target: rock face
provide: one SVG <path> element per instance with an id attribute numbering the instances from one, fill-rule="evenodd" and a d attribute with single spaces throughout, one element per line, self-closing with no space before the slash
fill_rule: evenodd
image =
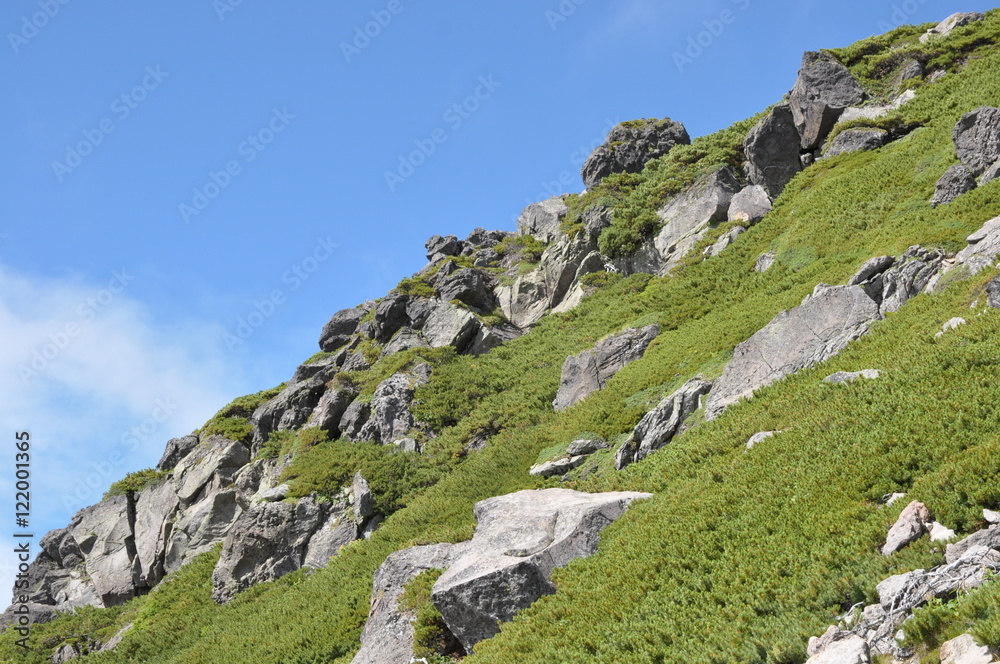
<path id="1" fill-rule="evenodd" d="M 766 326 L 748 340 L 737 346 L 732 359 L 710 393 L 706 407 L 706 419 L 715 419 L 729 406 L 787 375 L 826 360 L 843 350 L 847 344 L 863 335 L 880 316 L 878 305 L 858 286 L 820 287 L 797 308 L 781 313 Z"/>
<path id="2" fill-rule="evenodd" d="M 213 573 L 213 599 L 220 603 L 228 602 L 240 591 L 262 582 L 276 579 L 303 566 L 308 555 L 311 541 L 333 511 L 337 512 L 336 521 L 344 521 L 347 509 L 345 504 L 321 505 L 311 496 L 293 504 L 285 502 L 262 502 L 248 509 L 230 530 L 225 539 L 220 559 Z M 339 542 L 323 542 L 327 551 L 337 544 L 344 545 L 357 538 L 355 523 L 351 523 L 343 531 Z"/>
<path id="3" fill-rule="evenodd" d="M 897 521 L 889 531 L 886 542 L 881 549 L 882 555 L 887 556 L 892 555 L 921 537 L 928 532 L 928 525 L 933 521 L 930 512 L 925 505 L 917 501 L 912 501 L 903 511 Z"/>
<path id="4" fill-rule="evenodd" d="M 772 210 L 772 202 L 766 190 L 761 185 L 751 185 L 742 189 L 732 197 L 727 217 L 729 222 L 741 222 L 747 225 L 752 225 L 762 220 L 766 214 Z"/>
<path id="5" fill-rule="evenodd" d="M 649 160 L 665 155 L 676 145 L 690 143 L 690 137 L 682 124 L 666 118 L 662 120 L 646 120 L 624 123 L 614 128 L 609 134 L 605 142 L 594 151 L 585 162 L 582 169 L 582 177 L 586 188 L 591 189 L 607 176 L 619 172 L 640 172 Z"/>
<path id="6" fill-rule="evenodd" d="M 965 165 L 959 164 L 950 167 L 936 183 L 934 195 L 931 200 L 932 208 L 940 205 L 950 203 L 961 195 L 975 189 L 977 185 L 974 175 Z"/>
<path id="7" fill-rule="evenodd" d="M 325 375 L 317 375 L 305 381 L 290 384 L 278 395 L 256 409 L 249 419 L 253 429 L 252 453 L 256 454 L 267 441 L 271 433 L 278 431 L 285 431 L 299 428 L 306 423 L 326 390 L 324 382 Z"/>
<path id="8" fill-rule="evenodd" d="M 522 212 L 517 221 L 518 234 L 523 235 L 529 235 L 542 242 L 548 243 L 554 241 L 561 233 L 560 226 L 563 219 L 569 211 L 562 198 L 553 198 L 542 202 L 530 205 Z"/>
<path id="9" fill-rule="evenodd" d="M 962 117 L 953 130 L 953 137 L 958 157 L 974 176 L 980 175 L 1000 159 L 1000 108 L 982 106 Z"/>
<path id="10" fill-rule="evenodd" d="M 890 139 L 889 133 L 884 130 L 873 128 L 860 128 L 842 131 L 834 138 L 824 150 L 822 157 L 827 158 L 862 151 L 868 151 L 877 149 L 887 144 Z"/>
<path id="11" fill-rule="evenodd" d="M 929 285 L 942 266 L 944 255 L 937 251 L 927 250 L 919 246 L 912 246 L 898 258 L 886 256 L 871 259 L 848 281 L 849 285 L 860 285 L 868 295 L 878 304 L 881 315 L 898 311 L 909 299 L 924 291 Z"/>
<path id="12" fill-rule="evenodd" d="M 942 644 L 940 652 L 941 664 L 990 664 L 995 661 L 988 647 L 978 645 L 970 634 L 964 634 Z"/>
<path id="13" fill-rule="evenodd" d="M 800 147 L 804 150 L 812 150 L 819 146 L 837 121 L 845 108 L 861 103 L 865 97 L 863 88 L 847 69 L 828 54 L 816 52 L 806 52 L 803 57 L 802 66 L 797 80 L 791 92 L 789 101 L 794 123 L 800 137 Z"/>
<path id="14" fill-rule="evenodd" d="M 984 15 L 977 12 L 960 12 L 950 16 L 921 36 L 920 42 L 925 44 L 934 39 L 947 36 L 956 28 L 970 24 L 984 19 Z"/>
<path id="15" fill-rule="evenodd" d="M 421 573 L 430 570 L 448 568 L 469 546 L 469 542 L 461 544 L 440 544 L 410 548 L 389 555 L 375 574 L 369 615 L 361 639 L 362 646 L 354 658 L 351 664 L 398 664 L 412 661 L 414 641 L 413 617 L 399 609 L 398 601 L 407 583 Z"/>
<path id="16" fill-rule="evenodd" d="M 556 592 L 550 580 L 551 572 L 577 558 L 589 556 L 596 552 L 601 530 L 621 516 L 633 500 L 651 497 L 641 493 L 585 494 L 562 489 L 551 489 L 542 491 L 523 491 L 482 501 L 474 507 L 477 526 L 473 539 L 434 585 L 432 599 L 453 635 L 458 638 L 467 652 L 471 652 L 477 643 L 498 633 L 500 623 L 506 621 L 541 597 Z"/>
<path id="17" fill-rule="evenodd" d="M 659 332 L 659 326 L 654 325 L 639 329 L 633 328 L 599 342 L 593 349 L 584 351 L 577 355 L 567 358 L 563 367 L 559 390 L 553 404 L 556 411 L 561 411 L 581 401 L 594 392 L 603 389 L 608 381 L 619 371 L 629 364 L 641 358 L 650 344 Z"/>
<path id="18" fill-rule="evenodd" d="M 974 275 L 985 269 L 993 267 L 1000 252 L 1000 217 L 996 217 L 983 224 L 985 225 L 966 239 L 968 246 L 957 254 L 955 261 L 956 266 L 962 266 Z"/>
<path id="19" fill-rule="evenodd" d="M 171 439 L 167 444 L 164 452 L 160 460 L 157 465 L 157 469 L 163 471 L 172 470 L 182 458 L 188 454 L 198 444 L 199 440 L 194 434 L 180 438 Z"/>
<path id="20" fill-rule="evenodd" d="M 990 549 L 1000 551 L 1000 527 L 994 525 L 987 529 L 979 531 L 973 534 L 959 542 L 949 545 L 946 549 L 946 561 L 950 564 L 956 563 L 970 554 L 982 549 Z"/>
<path id="21" fill-rule="evenodd" d="M 779 104 L 750 131 L 744 142 L 747 176 L 751 183 L 762 186 L 772 199 L 777 198 L 788 183 L 802 168 L 799 150 L 800 136 L 796 126 L 791 107 L 787 104 Z"/>
<path id="22" fill-rule="evenodd" d="M 430 365 L 420 364 L 408 373 L 397 373 L 378 385 L 373 398 L 369 403 L 354 402 L 347 408 L 339 426 L 343 435 L 354 442 L 369 441 L 385 445 L 390 444 L 407 437 L 410 431 L 419 426 L 410 410 L 416 388 L 428 382 L 430 375 Z"/>
<path id="23" fill-rule="evenodd" d="M 335 351 L 349 342 L 351 337 L 355 333 L 362 318 L 369 312 L 364 308 L 359 308 L 343 310 L 335 314 L 322 330 L 319 343 L 321 350 L 328 352 Z"/>
<path id="24" fill-rule="evenodd" d="M 615 454 L 615 469 L 620 470 L 635 462 L 639 461 L 668 444 L 679 432 L 686 419 L 700 407 L 702 397 L 710 392 L 713 384 L 700 378 L 695 378 L 684 385 L 680 390 L 665 398 L 638 423 L 630 437 Z"/>

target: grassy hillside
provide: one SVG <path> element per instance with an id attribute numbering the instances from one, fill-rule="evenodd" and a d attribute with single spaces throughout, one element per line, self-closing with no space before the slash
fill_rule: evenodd
<path id="1" fill-rule="evenodd" d="M 715 259 L 689 262 L 674 278 L 612 278 L 571 313 L 548 317 L 532 332 L 479 359 L 437 352 L 432 382 L 418 392 L 417 416 L 441 431 L 426 457 L 404 468 L 369 457 L 345 460 L 344 441 L 323 441 L 296 459 L 299 481 L 336 482 L 346 463 L 373 464 L 403 484 L 386 510 L 396 510 L 370 541 L 354 543 L 324 571 L 294 574 L 244 593 L 227 607 L 210 601 L 213 553 L 193 562 L 151 594 L 109 611 L 86 610 L 35 629 L 30 653 L 17 651 L 11 634 L 0 635 L 0 661 L 47 663 L 54 646 L 85 634 L 109 635 L 132 621 L 136 627 L 114 652 L 85 657 L 80 662 L 200 664 L 350 662 L 367 613 L 373 573 L 390 552 L 416 544 L 464 540 L 473 533 L 472 505 L 483 498 L 547 484 L 526 474 L 541 452 L 593 431 L 609 439 L 627 433 L 657 399 L 697 374 L 717 376 L 734 348 L 782 310 L 795 306 L 819 283 L 842 283 L 870 256 L 901 253 L 913 243 L 956 251 L 969 233 L 1000 212 L 1000 183 L 994 182 L 936 210 L 928 205 L 935 182 L 955 160 L 950 131 L 961 115 L 982 104 L 1000 105 L 1000 57 L 995 48 L 1000 11 L 939 45 L 917 46 L 918 29 L 907 28 L 836 52 L 875 94 L 883 94 L 902 53 L 948 67 L 951 74 L 921 89 L 893 120 L 921 127 L 883 149 L 825 160 L 795 177 L 768 217 Z M 978 528 L 981 508 L 1000 504 L 1000 312 L 969 310 L 992 272 L 912 301 L 833 361 L 780 382 L 713 422 L 700 424 L 648 459 L 620 473 L 599 472 L 573 484 L 580 491 L 641 490 L 655 493 L 603 533 L 600 553 L 556 573 L 559 592 L 536 603 L 464 661 L 474 663 L 547 662 L 802 662 L 807 640 L 856 602 L 874 600 L 874 585 L 890 574 L 940 563 L 944 553 L 924 540 L 887 560 L 877 549 L 902 506 L 879 509 L 878 497 L 899 490 L 928 504 L 938 520 L 962 532 Z M 652 229 L 649 214 L 664 194 L 716 163 L 739 164 L 738 144 L 752 120 L 654 162 L 641 175 L 615 179 L 574 206 L 614 204 L 615 224 L 601 245 L 621 248 Z M 656 322 L 663 331 L 643 359 L 622 371 L 606 389 L 560 415 L 551 411 L 564 358 L 625 327 Z M 997 592 L 990 588 L 974 606 L 940 608 L 919 618 L 928 643 L 963 621 L 982 625 L 980 636 L 999 646 Z M 881 369 L 884 378 L 843 387 L 820 382 L 834 370 Z M 484 451 L 465 455 L 462 446 L 480 432 L 496 432 Z M 777 265 L 763 275 L 752 271 L 758 255 L 776 250 Z M 388 375 L 414 355 L 384 360 L 368 378 Z M 746 453 L 745 440 L 764 429 L 784 431 Z M 961 314 L 970 324 L 935 340 L 942 323 Z"/>

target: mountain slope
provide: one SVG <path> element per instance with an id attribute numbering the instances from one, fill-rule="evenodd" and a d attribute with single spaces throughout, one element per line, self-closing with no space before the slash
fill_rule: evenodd
<path id="1" fill-rule="evenodd" d="M 211 600 L 215 552 L 206 554 L 146 595 L 109 610 L 86 609 L 34 629 L 31 653 L 16 651 L 10 631 L 0 636 L 0 657 L 42 663 L 66 640 L 105 639 L 130 622 L 135 626 L 115 650 L 80 659 L 98 662 L 350 662 L 367 615 L 373 574 L 389 553 L 416 544 L 463 541 L 473 533 L 472 505 L 481 499 L 550 484 L 528 474 L 528 467 L 586 432 L 619 442 L 651 407 L 695 375 L 717 377 L 735 347 L 823 283 L 842 284 L 871 256 L 901 255 L 911 244 L 957 252 L 970 234 L 1000 212 L 1000 184 L 985 185 L 935 209 L 929 203 L 935 183 L 955 160 L 952 128 L 966 112 L 1000 102 L 1000 56 L 995 49 L 1000 13 L 993 13 L 937 43 L 918 44 L 923 29 L 905 28 L 834 53 L 875 96 L 888 93 L 901 65 L 913 58 L 951 73 L 918 86 L 916 98 L 874 125 L 908 127 L 908 134 L 881 148 L 822 160 L 796 175 L 774 203 L 774 210 L 718 255 L 702 261 L 702 251 L 732 227 L 724 222 L 707 231 L 669 277 L 597 273 L 586 281 L 591 293 L 569 312 L 545 316 L 528 333 L 478 357 L 417 349 L 380 359 L 353 382 L 364 399 L 395 372 L 425 360 L 434 367 L 429 383 L 417 389 L 412 415 L 438 434 L 424 441 L 424 455 L 399 472 L 374 451 L 365 459 L 343 456 L 352 443 L 328 441 L 302 446 L 288 477 L 293 491 L 331 493 L 359 468 L 383 497 L 395 481 L 399 494 L 381 507 L 390 517 L 368 540 L 352 543 L 324 569 L 309 575 L 299 571 L 246 591 L 222 607 Z M 480 644 L 468 662 L 804 661 L 807 640 L 856 603 L 875 601 L 875 585 L 890 574 L 941 563 L 943 553 L 925 539 L 888 559 L 877 551 L 900 508 L 879 505 L 883 495 L 900 491 L 929 505 L 937 520 L 962 533 L 979 529 L 983 509 L 1000 503 L 997 397 L 999 313 L 969 309 L 996 271 L 990 270 L 915 298 L 836 358 L 774 384 L 710 423 L 700 420 L 670 445 L 620 473 L 612 471 L 610 450 L 567 484 L 581 491 L 645 491 L 655 494 L 603 532 L 600 553 L 555 573 L 559 591 L 519 613 L 497 636 Z M 584 196 L 567 199 L 569 231 L 594 204 L 615 208 L 611 225 L 600 237 L 601 250 L 612 260 L 637 249 L 656 231 L 655 211 L 723 162 L 741 172 L 743 138 L 760 116 L 651 161 L 641 173 L 611 175 Z M 551 409 L 564 360 L 611 333 L 656 322 L 661 333 L 642 359 L 621 370 L 602 390 L 562 413 Z M 835 387 L 821 382 L 829 373 L 878 368 L 880 380 Z M 970 322 L 939 339 L 933 335 L 956 315 Z M 762 430 L 783 432 L 746 451 L 745 441 Z M 996 622 L 998 605 L 991 600 L 980 613 L 980 623 Z M 490 441 L 479 451 L 468 451 L 469 442 L 486 431 Z M 761 254 L 776 257 L 771 270 L 754 271 Z"/>

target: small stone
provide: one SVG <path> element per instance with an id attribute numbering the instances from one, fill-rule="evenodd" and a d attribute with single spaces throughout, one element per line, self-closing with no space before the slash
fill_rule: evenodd
<path id="1" fill-rule="evenodd" d="M 840 384 L 849 383 L 860 379 L 873 380 L 881 378 L 879 370 L 864 370 L 857 372 L 838 372 L 829 376 L 824 379 L 823 383 Z"/>
<path id="2" fill-rule="evenodd" d="M 941 331 L 936 334 L 936 338 L 940 338 L 946 333 L 955 329 L 967 323 L 966 319 L 960 317 L 956 317 L 951 319 L 943 326 Z"/>
<path id="3" fill-rule="evenodd" d="M 572 442 L 567 449 L 568 456 L 579 456 L 588 455 L 603 449 L 608 449 L 609 445 L 604 440 L 598 439 L 581 439 Z"/>
<path id="4" fill-rule="evenodd" d="M 913 501 L 903 510 L 896 522 L 889 531 L 886 542 L 881 551 L 883 556 L 890 556 L 921 537 L 927 532 L 927 524 L 932 522 L 931 513 L 925 505 L 917 501 Z"/>
<path id="5" fill-rule="evenodd" d="M 759 256 L 755 264 L 754 271 L 758 273 L 762 273 L 767 271 L 774 265 L 777 253 L 772 251 L 771 252 L 767 252 Z"/>
<path id="6" fill-rule="evenodd" d="M 1000 524 L 1000 513 L 995 511 L 983 508 L 983 517 L 986 522 L 992 524 Z"/>
<path id="7" fill-rule="evenodd" d="M 771 437 L 775 436 L 777 432 L 771 431 L 764 432 L 761 432 L 754 435 L 748 440 L 745 446 L 747 450 L 751 450 L 758 444 Z"/>
<path id="8" fill-rule="evenodd" d="M 578 467 L 586 460 L 586 456 L 578 456 L 567 458 L 551 461 L 533 466 L 529 471 L 530 475 L 546 478 L 565 475 L 565 474 Z"/>
<path id="9" fill-rule="evenodd" d="M 950 529 L 936 521 L 931 524 L 930 531 L 930 537 L 932 542 L 948 541 L 956 536 L 955 531 Z"/>

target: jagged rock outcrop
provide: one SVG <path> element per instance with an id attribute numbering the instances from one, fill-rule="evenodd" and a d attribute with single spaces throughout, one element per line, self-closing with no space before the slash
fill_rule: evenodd
<path id="1" fill-rule="evenodd" d="M 189 435 L 183 437 L 171 439 L 167 443 L 163 454 L 157 465 L 157 470 L 165 471 L 172 470 L 180 460 L 192 451 L 199 441 L 198 435 Z"/>
<path id="2" fill-rule="evenodd" d="M 829 286 L 821 285 L 797 308 L 780 313 L 765 327 L 735 349 L 733 358 L 727 365 L 708 397 L 706 408 L 706 419 L 715 419 L 728 407 L 743 398 L 749 397 L 757 390 L 793 373 L 833 357 L 854 340 L 867 333 L 871 325 L 880 317 L 878 305 L 858 286 Z"/>
<path id="3" fill-rule="evenodd" d="M 632 328 L 598 342 L 593 349 L 583 351 L 577 355 L 567 358 L 564 364 L 558 392 L 553 404 L 556 411 L 562 411 L 581 401 L 594 392 L 603 389 L 608 381 L 619 371 L 629 364 L 641 358 L 650 344 L 659 333 L 659 327 L 654 325 L 641 328 Z"/>
<path id="4" fill-rule="evenodd" d="M 865 99 L 864 89 L 847 69 L 829 54 L 817 52 L 805 52 L 797 80 L 790 94 L 789 101 L 794 123 L 800 137 L 800 147 L 804 150 L 812 150 L 818 147 L 829 133 L 845 108 L 859 104 Z"/>
<path id="5" fill-rule="evenodd" d="M 952 202 L 961 195 L 977 188 L 977 182 L 972 172 L 964 164 L 958 164 L 950 167 L 935 184 L 935 192 L 930 202 L 933 207 Z"/>
<path id="6" fill-rule="evenodd" d="M 765 215 L 772 210 L 772 202 L 765 188 L 759 185 L 749 185 L 733 195 L 726 218 L 731 222 L 741 222 L 749 226 L 755 224 L 763 219 Z"/>
<path id="7" fill-rule="evenodd" d="M 252 451 L 255 455 L 267 441 L 272 432 L 298 429 L 307 422 L 326 390 L 325 381 L 329 379 L 326 374 L 321 373 L 304 381 L 291 383 L 279 394 L 256 409 L 249 419 L 253 428 Z"/>
<path id="8" fill-rule="evenodd" d="M 457 236 L 451 235 L 446 236 L 434 235 L 425 243 L 426 253 L 426 257 L 429 263 L 435 263 L 447 257 L 458 256 L 461 252 L 461 247 Z"/>
<path id="9" fill-rule="evenodd" d="M 891 138 L 889 132 L 875 128 L 847 129 L 839 133 L 823 150 L 822 157 L 829 158 L 854 152 L 875 150 L 887 144 Z"/>
<path id="10" fill-rule="evenodd" d="M 702 397 L 709 393 L 713 384 L 698 377 L 688 382 L 676 392 L 665 398 L 652 410 L 646 414 L 635 428 L 627 441 L 622 444 L 615 456 L 615 469 L 620 470 L 635 462 L 639 461 L 668 444 L 679 433 L 684 422 L 700 407 Z"/>
<path id="11" fill-rule="evenodd" d="M 881 315 L 898 311 L 908 300 L 927 289 L 943 265 L 944 255 L 938 251 L 925 249 L 919 246 L 912 246 L 898 258 L 887 256 L 871 259 L 849 280 L 848 285 L 859 285 L 878 304 Z"/>
<path id="12" fill-rule="evenodd" d="M 953 129 L 953 137 L 957 156 L 973 175 L 978 176 L 1000 160 L 1000 109 L 988 106 L 981 106 L 962 117 Z"/>
<path id="13" fill-rule="evenodd" d="M 931 513 L 925 505 L 917 501 L 913 501 L 903 510 L 898 519 L 889 532 L 886 541 L 881 550 L 882 555 L 889 556 L 897 552 L 918 539 L 928 532 L 928 527 L 932 520 Z"/>
<path id="14" fill-rule="evenodd" d="M 947 546 L 946 551 L 946 561 L 950 564 L 955 563 L 964 558 L 969 554 L 980 549 L 988 549 L 1000 551 L 1000 527 L 995 525 L 986 529 L 976 532 L 959 542 Z"/>
<path id="15" fill-rule="evenodd" d="M 569 211 L 562 197 L 556 197 L 529 206 L 522 212 L 517 221 L 518 234 L 523 235 L 529 235 L 544 243 L 548 243 L 557 239 L 561 233 L 561 223 Z"/>
<path id="16" fill-rule="evenodd" d="M 747 134 L 744 144 L 747 176 L 751 184 L 762 186 L 773 200 L 777 198 L 791 180 L 802 168 L 799 144 L 801 139 L 789 104 L 779 104 Z"/>
<path id="17" fill-rule="evenodd" d="M 339 426 L 343 435 L 353 441 L 370 441 L 380 444 L 390 444 L 406 437 L 418 424 L 410 410 L 416 388 L 428 382 L 430 377 L 431 369 L 428 364 L 420 364 L 407 373 L 397 373 L 379 384 L 371 401 L 366 403 L 354 402 L 347 408 Z"/>
<path id="18" fill-rule="evenodd" d="M 974 275 L 985 269 L 993 267 L 1000 252 L 1000 215 L 988 221 L 979 230 L 967 237 L 968 246 L 958 253 L 955 259 L 955 266 L 962 266 Z"/>
<path id="19" fill-rule="evenodd" d="M 605 142 L 588 157 L 582 168 L 582 178 L 586 187 L 591 189 L 607 176 L 619 172 L 640 172 L 646 163 L 652 159 L 665 155 L 676 145 L 690 144 L 690 138 L 682 123 L 667 118 L 660 120 L 643 120 L 620 124 L 610 132 Z"/>
<path id="20" fill-rule="evenodd" d="M 601 530 L 621 516 L 633 501 L 650 497 L 650 494 L 634 493 L 587 494 L 561 489 L 551 489 L 542 491 L 523 491 L 482 501 L 475 506 L 476 532 L 469 545 L 433 586 L 432 599 L 452 634 L 460 641 L 467 652 L 471 652 L 477 643 L 498 633 L 500 623 L 506 621 L 541 597 L 556 592 L 550 580 L 551 572 L 577 558 L 589 556 L 596 552 Z"/>
<path id="21" fill-rule="evenodd" d="M 422 572 L 438 569 L 446 569 L 469 547 L 470 542 L 458 544 L 442 544 L 414 547 L 390 554 L 375 573 L 370 611 L 361 639 L 361 648 L 352 660 L 352 664 L 398 664 L 412 661 L 414 635 L 413 616 L 400 609 L 398 601 L 408 583 Z"/>
<path id="22" fill-rule="evenodd" d="M 348 343 L 357 330 L 360 322 L 370 311 L 364 307 L 359 307 L 352 309 L 342 310 L 336 313 L 324 327 L 320 337 L 319 344 L 322 351 L 329 352 L 335 351 Z"/>
<path id="23" fill-rule="evenodd" d="M 704 255 L 709 258 L 717 256 L 734 243 L 747 229 L 742 226 L 736 226 L 731 229 L 719 237 L 717 241 L 703 251 Z"/>
<path id="24" fill-rule="evenodd" d="M 960 12 L 951 15 L 929 30 L 920 38 L 920 42 L 924 44 L 928 43 L 934 39 L 950 35 L 955 28 L 964 26 L 984 19 L 984 15 L 977 12 Z"/>
<path id="25" fill-rule="evenodd" d="M 316 427 L 328 432 L 330 440 L 335 440 L 341 436 L 339 425 L 348 408 L 357 396 L 357 391 L 349 388 L 329 388 L 323 393 L 312 412 L 304 428 Z"/>

